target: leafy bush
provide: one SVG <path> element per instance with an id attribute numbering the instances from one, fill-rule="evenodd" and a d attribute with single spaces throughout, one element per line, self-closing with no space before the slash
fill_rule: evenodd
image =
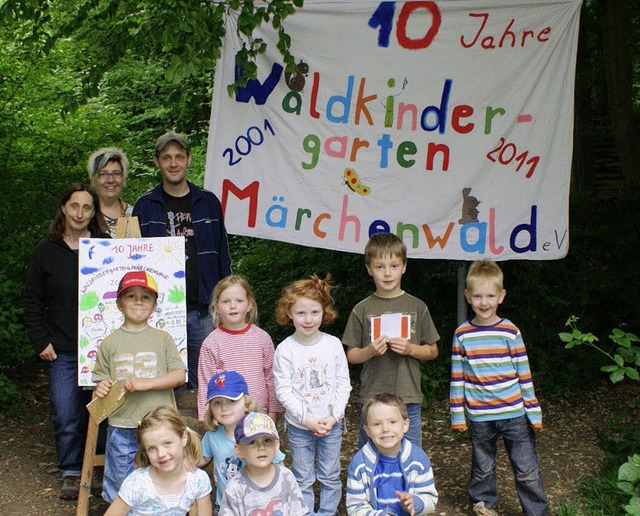
<path id="1" fill-rule="evenodd" d="M 640 346 L 637 344 L 640 340 L 635 334 L 625 332 L 617 327 L 608 337 L 615 345 L 609 350 L 598 344 L 599 339 L 591 333 L 584 333 L 577 328 L 578 317 L 572 316 L 565 322 L 572 332 L 563 332 L 559 334 L 560 339 L 566 343 L 565 348 L 570 349 L 583 345 L 607 357 L 610 364 L 601 367 L 601 371 L 609 373 L 611 383 L 618 383 L 626 377 L 636 382 L 640 381 L 638 370 L 640 363 Z M 634 453 L 617 469 L 617 482 L 608 481 L 604 483 L 610 486 L 609 493 L 609 499 L 620 498 L 620 492 L 632 497 L 624 505 L 625 513 L 640 516 L 640 454 Z M 615 434 L 604 442 L 605 446 L 614 459 L 629 450 L 636 451 L 640 450 L 640 429 L 636 428 L 635 421 L 629 429 L 624 425 L 617 424 Z M 588 487 L 587 492 L 592 499 L 595 492 L 592 487 Z M 630 405 L 637 405 L 638 400 L 631 400 Z"/>
<path id="2" fill-rule="evenodd" d="M 639 382 L 640 376 L 638 369 L 640 365 L 640 346 L 634 343 L 640 342 L 639 338 L 634 334 L 626 332 L 618 328 L 614 329 L 608 338 L 615 344 L 614 348 L 608 350 L 597 344 L 600 339 L 591 333 L 582 333 L 577 326 L 578 317 L 570 316 L 565 325 L 570 327 L 571 332 L 563 332 L 559 334 L 560 339 L 566 343 L 565 348 L 572 349 L 583 344 L 609 358 L 612 363 L 602 366 L 601 371 L 610 373 L 609 378 L 612 383 L 617 383 L 626 377 Z"/>
<path id="3" fill-rule="evenodd" d="M 27 339 L 22 321 L 25 268 L 29 259 L 30 253 L 38 239 L 36 228 L 31 228 L 5 236 L 0 241 L 5 253 L 0 254 L 0 413 L 11 415 L 21 412 L 23 408 L 22 401 L 22 390 L 17 387 L 15 382 L 20 378 L 28 378 L 33 371 L 36 364 L 35 355 Z"/>
<path id="4" fill-rule="evenodd" d="M 17 387 L 15 383 L 8 378 L 6 376 L 1 370 L 0 373 L 0 416 L 7 416 L 9 417 L 24 413 L 24 409 L 23 405 L 24 393 Z"/>
<path id="5" fill-rule="evenodd" d="M 629 460 L 621 466 L 618 471 L 618 480 L 617 487 L 632 497 L 624 508 L 627 513 L 633 515 L 640 515 L 640 454 L 635 454 L 627 459 Z"/>

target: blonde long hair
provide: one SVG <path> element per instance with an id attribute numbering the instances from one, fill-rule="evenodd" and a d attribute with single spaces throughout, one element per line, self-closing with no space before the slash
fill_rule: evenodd
<path id="1" fill-rule="evenodd" d="M 216 308 L 222 294 L 227 288 L 235 285 L 239 286 L 245 290 L 249 308 L 245 318 L 245 322 L 255 324 L 257 324 L 258 314 L 257 304 L 250 286 L 246 278 L 240 275 L 229 275 L 221 280 L 217 283 L 212 295 L 209 307 L 209 311 L 212 316 L 215 327 L 221 324 L 220 315 Z"/>
<path id="2" fill-rule="evenodd" d="M 194 431 L 187 427 L 186 422 L 176 409 L 168 405 L 162 405 L 145 415 L 138 427 L 137 432 L 137 439 L 140 444 L 135 456 L 134 462 L 137 468 L 150 466 L 150 462 L 146 451 L 142 443 L 143 436 L 146 431 L 157 428 L 161 426 L 167 426 L 181 438 L 187 433 L 187 441 L 184 447 L 184 458 L 196 465 L 202 458 L 202 447 L 199 435 Z"/>

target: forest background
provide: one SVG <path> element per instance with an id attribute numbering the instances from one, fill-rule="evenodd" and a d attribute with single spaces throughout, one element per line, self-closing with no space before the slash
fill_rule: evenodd
<path id="1" fill-rule="evenodd" d="M 211 101 L 213 69 L 223 33 L 222 12 L 229 8 L 242 11 L 240 26 L 248 35 L 257 23 L 271 23 L 280 33 L 279 47 L 288 63 L 293 65 L 284 19 L 302 4 L 302 0 L 262 2 L 231 0 L 224 4 L 193 0 L 0 0 L 0 161 L 2 169 L 0 195 L 0 416 L 18 415 L 29 392 L 29 380 L 40 365 L 28 343 L 22 322 L 22 300 L 26 265 L 34 246 L 45 234 L 63 188 L 73 181 L 87 181 L 86 160 L 97 147 L 122 146 L 132 164 L 123 196 L 130 204 L 160 180 L 152 161 L 154 140 L 166 130 L 176 130 L 191 139 L 193 159 L 188 179 L 202 186 Z M 503 261 L 508 294 L 500 312 L 519 324 L 525 338 L 538 391 L 547 396 L 576 395 L 605 376 L 598 371 L 609 359 L 582 346 L 568 351 L 558 337 L 570 315 L 579 316 L 579 327 L 590 331 L 606 343 L 612 327 L 637 334 L 640 326 L 639 208 L 640 160 L 638 117 L 640 106 L 640 1 L 587 0 L 582 5 L 576 79 L 574 150 L 571 187 L 569 255 L 561 261 Z M 273 308 L 282 288 L 287 282 L 315 273 L 331 273 L 337 286 L 335 297 L 340 319 L 326 331 L 340 336 L 352 306 L 372 291 L 373 285 L 364 268 L 363 256 L 242 237 L 230 236 L 234 272 L 247 276 L 258 300 L 260 324 L 277 343 L 291 331 L 274 323 Z M 426 301 L 441 335 L 439 358 L 423 366 L 424 403 L 447 397 L 451 338 L 457 323 L 457 285 L 460 262 L 437 260 L 410 260 L 402 285 L 412 294 Z M 260 41 L 246 52 L 260 51 Z M 251 74 L 250 60 L 244 68 Z"/>
<path id="2" fill-rule="evenodd" d="M 225 6 L 191 0 L 136 1 L 132 0 L 17 0 L 0 4 L 0 161 L 3 173 L 0 189 L 0 412 L 10 412 L 20 407 L 21 386 L 37 363 L 26 339 L 21 317 L 25 269 L 34 245 L 43 237 L 56 208 L 61 190 L 72 181 L 87 181 L 86 159 L 99 146 L 122 146 L 132 163 L 123 198 L 131 203 L 160 180 L 152 159 L 154 140 L 167 129 L 186 134 L 192 143 L 193 160 L 188 178 L 202 186 L 215 60 L 223 32 L 221 19 L 224 8 L 241 9 L 245 31 L 266 20 L 281 30 L 281 21 L 295 10 L 292 2 L 231 2 Z M 580 317 L 579 324 L 604 340 L 613 326 L 637 333 L 640 322 L 639 228 L 640 140 L 638 133 L 640 46 L 640 12 L 637 1 L 586 1 L 582 6 L 577 69 L 569 254 L 563 261 L 503 261 L 508 293 L 501 312 L 520 325 L 531 357 L 538 388 L 553 396 L 581 388 L 596 380 L 603 358 L 582 348 L 567 352 L 557 336 L 571 314 Z M 248 277 L 258 300 L 261 324 L 278 343 L 290 331 L 275 324 L 272 310 L 284 284 L 312 273 L 331 273 L 337 286 L 335 297 L 341 318 L 328 330 L 340 336 L 352 306 L 373 290 L 360 255 L 297 246 L 232 235 L 230 245 L 235 271 Z M 408 291 L 427 302 L 442 337 L 439 360 L 424 365 L 423 386 L 426 399 L 446 396 L 451 335 L 457 324 L 457 272 L 461 262 L 438 260 L 410 260 L 403 284 Z M 288 57 L 286 32 L 281 45 Z"/>

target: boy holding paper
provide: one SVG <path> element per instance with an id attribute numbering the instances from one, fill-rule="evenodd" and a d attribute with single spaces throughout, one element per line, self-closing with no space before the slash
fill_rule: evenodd
<path id="1" fill-rule="evenodd" d="M 421 447 L 421 406 L 423 398 L 420 380 L 420 361 L 433 360 L 438 356 L 437 343 L 439 336 L 425 303 L 403 291 L 401 287 L 402 276 L 406 270 L 406 246 L 397 236 L 387 233 L 378 233 L 371 237 L 365 247 L 365 263 L 367 271 L 374 281 L 376 292 L 355 305 L 349 317 L 342 340 L 347 349 L 347 360 L 353 364 L 363 364 L 360 381 L 359 401 L 361 405 L 374 394 L 384 392 L 395 394 L 406 403 L 410 423 L 406 438 L 416 445 Z M 367 440 L 361 417 L 359 428 L 359 447 L 363 446 Z"/>

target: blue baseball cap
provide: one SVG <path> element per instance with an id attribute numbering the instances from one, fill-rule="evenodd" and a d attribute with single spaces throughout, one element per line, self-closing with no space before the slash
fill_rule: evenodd
<path id="1" fill-rule="evenodd" d="M 269 437 L 279 441 L 279 435 L 275 423 L 267 414 L 256 412 L 251 412 L 240 419 L 236 425 L 234 433 L 236 443 L 241 444 L 249 444 L 262 436 Z"/>
<path id="2" fill-rule="evenodd" d="M 207 402 L 216 397 L 222 397 L 234 400 L 238 400 L 244 395 L 248 395 L 248 387 L 246 382 L 242 375 L 234 371 L 223 371 L 216 374 L 209 380 L 207 390 Z"/>

